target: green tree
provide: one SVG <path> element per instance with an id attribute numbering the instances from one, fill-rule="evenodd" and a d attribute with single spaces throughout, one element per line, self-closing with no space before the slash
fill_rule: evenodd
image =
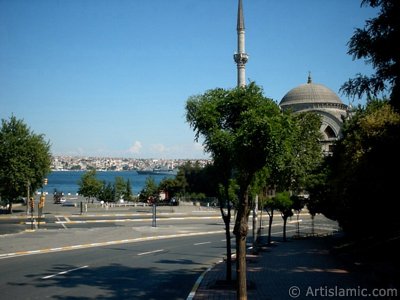
<path id="1" fill-rule="evenodd" d="M 208 166 L 202 167 L 198 161 L 194 162 L 196 163 L 188 162 L 183 165 L 179 167 L 178 173 L 176 177 L 176 186 L 181 187 L 181 191 L 182 195 L 187 194 L 198 194 L 203 193 L 208 195 L 215 194 L 216 190 L 216 185 L 212 182 L 214 174 L 213 173 L 212 166 Z"/>
<path id="2" fill-rule="evenodd" d="M 300 223 L 299 216 L 302 209 L 304 208 L 305 204 L 305 198 L 302 196 L 297 195 L 293 195 L 289 198 L 292 200 L 292 208 L 296 214 L 296 235 L 299 236 L 300 236 Z"/>
<path id="3" fill-rule="evenodd" d="M 281 212 L 281 216 L 284 222 L 283 227 L 283 241 L 286 242 L 287 240 L 286 233 L 287 219 L 293 215 L 292 206 L 293 208 L 293 202 L 291 199 L 289 191 L 286 191 L 282 192 L 276 193 L 274 202 L 275 201 L 277 209 Z"/>
<path id="4" fill-rule="evenodd" d="M 87 198 L 88 202 L 92 198 L 98 197 L 103 185 L 101 181 L 96 178 L 96 170 L 92 170 L 88 171 L 83 174 L 78 182 L 79 190 L 78 188 L 78 193 L 82 195 Z"/>
<path id="5" fill-rule="evenodd" d="M 296 194 L 304 190 L 312 172 L 322 163 L 323 156 L 320 143 L 321 135 L 320 129 L 321 123 L 321 117 L 315 113 L 308 112 L 304 113 L 285 114 L 286 132 L 287 138 L 286 138 L 282 152 L 281 158 L 272 170 L 272 175 L 269 184 L 275 186 L 278 191 L 282 191 L 289 190 Z"/>
<path id="6" fill-rule="evenodd" d="M 355 78 L 348 80 L 340 89 L 348 96 L 358 96 L 367 95 L 368 97 L 377 96 L 379 92 L 390 91 L 390 103 L 398 110 L 400 109 L 400 50 L 398 44 L 400 37 L 400 4 L 398 0 L 362 0 L 362 6 L 369 6 L 380 9 L 379 13 L 376 18 L 367 20 L 363 29 L 357 28 L 355 31 L 348 44 L 349 47 L 348 54 L 352 55 L 354 59 L 363 59 L 375 69 L 375 73 L 369 76 L 357 74 Z"/>
<path id="7" fill-rule="evenodd" d="M 114 185 L 110 182 L 103 181 L 102 186 L 98 194 L 98 200 L 105 201 L 105 202 L 114 201 L 115 197 L 115 189 Z"/>
<path id="8" fill-rule="evenodd" d="M 175 182 L 177 189 L 177 194 L 181 196 L 184 196 L 188 187 L 187 179 L 186 178 L 185 174 L 185 170 L 183 167 L 179 167 L 177 175 L 175 177 Z"/>
<path id="9" fill-rule="evenodd" d="M 156 202 L 158 199 L 158 194 L 159 188 L 155 181 L 153 177 L 150 176 L 146 178 L 145 185 L 141 192 L 140 193 L 140 199 L 144 201 L 146 201 L 151 200 Z"/>
<path id="10" fill-rule="evenodd" d="M 8 120 L 2 120 L 2 125 L 0 131 L 0 193 L 1 199 L 7 203 L 9 213 L 12 213 L 12 203 L 19 198 L 27 194 L 27 191 L 33 192 L 43 185 L 43 180 L 50 171 L 51 160 L 50 147 L 50 143 L 44 140 L 44 135 L 34 133 L 22 120 L 18 120 L 14 115 Z"/>
<path id="11" fill-rule="evenodd" d="M 253 82 L 247 86 L 230 90 L 216 89 L 208 91 L 203 95 L 191 97 L 186 104 L 187 120 L 195 132 L 196 139 L 203 136 L 205 149 L 212 154 L 213 158 L 228 157 L 228 163 L 232 168 L 224 171 L 233 173 L 239 186 L 237 216 L 234 231 L 236 238 L 237 265 L 236 272 L 237 282 L 237 297 L 241 299 L 247 299 L 246 272 L 246 239 L 248 232 L 248 216 L 252 206 L 251 187 L 255 180 L 257 173 L 265 167 L 274 165 L 281 149 L 286 130 L 280 110 L 274 101 L 263 96 L 262 89 Z"/>
<path id="12" fill-rule="evenodd" d="M 365 108 L 360 108 L 354 113 L 353 117 L 344 124 L 343 131 L 343 138 L 337 143 L 331 159 L 330 170 L 327 180 L 329 184 L 327 188 L 330 197 L 326 200 L 326 205 L 330 210 L 326 212 L 330 218 L 337 220 L 344 230 L 357 236 L 368 234 L 372 235 L 400 229 L 400 222 L 398 221 L 396 205 L 397 205 L 398 193 L 395 188 L 398 183 L 398 178 L 394 175 L 400 168 L 400 157 L 397 152 L 400 147 L 400 137 L 398 133 L 400 129 L 400 115 L 387 102 L 371 100 Z M 373 222 L 365 222 L 365 216 L 373 214 Z M 383 208 L 385 213 L 381 213 L 376 207 Z"/>
<path id="13" fill-rule="evenodd" d="M 181 188 L 179 185 L 179 181 L 174 178 L 168 178 L 166 177 L 161 181 L 159 185 L 159 189 L 162 190 L 167 193 L 168 197 L 168 200 L 175 197 L 180 193 L 181 189 Z"/>
<path id="14" fill-rule="evenodd" d="M 305 199 L 305 204 L 310 215 L 311 215 L 312 223 L 311 234 L 314 235 L 314 219 L 317 213 L 321 213 L 328 217 L 329 217 L 329 211 L 333 210 L 329 206 L 330 201 L 326 201 L 330 193 L 328 175 L 329 177 L 330 167 L 329 169 L 330 164 L 331 156 L 326 156 L 320 166 L 311 173 L 308 181 L 306 187 L 308 194 L 308 198 Z"/>
<path id="15" fill-rule="evenodd" d="M 274 215 L 274 211 L 276 210 L 277 206 L 275 199 L 276 198 L 269 195 L 263 195 L 260 197 L 262 205 L 262 209 L 263 207 L 267 213 L 269 217 L 268 232 L 267 244 L 271 246 L 272 240 L 272 227 Z"/>
<path id="16" fill-rule="evenodd" d="M 130 179 L 128 178 L 126 182 L 125 198 L 129 201 L 133 199 L 133 195 Z"/>
<path id="17" fill-rule="evenodd" d="M 289 190 L 295 195 L 306 191 L 310 181 L 312 179 L 311 175 L 318 169 L 323 160 L 323 156 L 319 142 L 321 138 L 320 128 L 321 124 L 321 117 L 314 113 L 309 112 L 303 113 L 293 113 L 286 111 L 283 117 L 283 121 L 285 125 L 285 138 L 282 144 L 280 155 L 276 157 L 275 162 L 264 177 L 264 182 L 260 182 L 259 185 L 264 187 L 264 195 L 260 196 L 263 204 L 269 217 L 268 244 L 271 244 L 271 231 L 274 214 L 277 205 L 275 197 L 271 197 L 270 192 L 280 192 Z"/>
<path id="18" fill-rule="evenodd" d="M 115 200 L 123 199 L 125 196 L 126 190 L 127 188 L 125 180 L 121 176 L 117 176 L 116 175 L 114 184 L 115 196 Z"/>

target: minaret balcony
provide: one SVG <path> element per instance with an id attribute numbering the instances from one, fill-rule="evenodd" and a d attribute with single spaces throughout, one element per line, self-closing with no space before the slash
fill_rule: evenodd
<path id="1" fill-rule="evenodd" d="M 235 53 L 234 56 L 234 61 L 239 65 L 243 65 L 247 63 L 249 57 L 247 53 Z"/>

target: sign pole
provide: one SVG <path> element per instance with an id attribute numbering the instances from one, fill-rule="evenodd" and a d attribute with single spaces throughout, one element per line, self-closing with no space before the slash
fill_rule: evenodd
<path id="1" fill-rule="evenodd" d="M 156 203 L 153 203 L 152 214 L 153 212 L 152 217 L 152 227 L 157 227 L 156 220 Z"/>

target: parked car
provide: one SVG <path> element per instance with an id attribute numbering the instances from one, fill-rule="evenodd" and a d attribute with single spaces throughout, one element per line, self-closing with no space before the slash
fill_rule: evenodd
<path id="1" fill-rule="evenodd" d="M 175 199 L 177 198 L 172 198 L 170 201 L 170 205 L 173 206 L 178 206 L 179 204 L 179 200 Z"/>
<path id="2" fill-rule="evenodd" d="M 66 201 L 66 200 L 63 195 L 65 194 L 61 192 L 55 192 L 53 196 L 53 200 L 55 204 L 60 204 Z"/>

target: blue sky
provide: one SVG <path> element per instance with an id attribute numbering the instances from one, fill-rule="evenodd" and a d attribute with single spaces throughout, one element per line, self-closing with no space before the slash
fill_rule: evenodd
<path id="1" fill-rule="evenodd" d="M 194 144 L 194 132 L 185 121 L 185 104 L 188 98 L 216 87 L 233 88 L 236 84 L 236 67 L 232 58 L 236 48 L 236 26 L 237 0 L 0 0 L 0 119 L 7 119 L 12 115 L 24 120 L 35 133 L 42 133 L 51 142 L 53 155 L 78 155 L 146 158 L 207 158 L 200 144 Z M 356 73 L 371 74 L 371 68 L 362 61 L 354 61 L 347 53 L 347 44 L 355 29 L 364 27 L 366 19 L 374 17 L 377 12 L 368 7 L 360 7 L 361 0 L 243 0 L 246 31 L 246 50 L 250 57 L 246 67 L 246 77 L 264 88 L 264 95 L 278 101 L 291 89 L 307 81 L 308 70 L 312 72 L 313 82 L 322 83 L 338 93 L 340 86 Z M 347 105 L 350 101 L 339 95 Z"/>

